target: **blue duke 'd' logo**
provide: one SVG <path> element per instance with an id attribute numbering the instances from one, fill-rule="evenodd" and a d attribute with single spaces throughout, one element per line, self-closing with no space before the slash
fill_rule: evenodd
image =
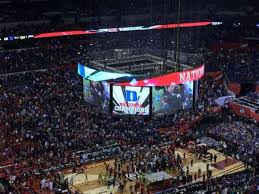
<path id="1" fill-rule="evenodd" d="M 125 93 L 125 101 L 128 102 L 136 102 L 138 100 L 137 97 L 137 92 L 135 91 L 126 90 Z"/>

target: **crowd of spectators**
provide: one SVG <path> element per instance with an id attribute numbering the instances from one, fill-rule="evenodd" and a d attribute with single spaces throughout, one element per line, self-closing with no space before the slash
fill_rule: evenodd
<path id="1" fill-rule="evenodd" d="M 80 49 L 73 48 L 73 46 L 61 46 L 57 44 L 57 46 L 50 46 L 47 48 L 41 48 L 21 49 L 8 51 L 0 52 L 1 63 L 0 65 L 1 67 L 0 74 L 4 74 L 8 73 L 28 71 L 35 70 L 46 69 L 57 66 L 64 65 L 69 65 L 74 63 L 73 59 L 78 58 L 78 54 L 75 52 Z M 68 55 L 64 55 L 65 52 Z"/>
<path id="2" fill-rule="evenodd" d="M 217 189 L 215 190 L 223 190 L 227 193 L 233 191 L 231 192 L 236 192 L 240 191 L 245 192 L 255 192 L 257 184 L 258 186 L 259 179 L 258 174 L 256 177 L 254 174 L 250 173 L 241 173 L 230 176 L 226 176 L 219 180 L 216 179 L 214 185 Z"/>
<path id="3" fill-rule="evenodd" d="M 6 52 L 0 52 L 1 62 L 1 74 L 16 72 L 26 71 L 31 70 L 44 69 L 48 68 L 46 59 L 43 55 L 43 51 L 44 52 L 47 50 L 33 49 L 27 49 L 25 50 L 14 51 Z"/>
<path id="4" fill-rule="evenodd" d="M 259 103 L 259 94 L 257 92 L 251 91 L 253 92 L 249 92 L 247 95 L 247 99 L 252 100 L 254 102 Z"/>
<path id="5" fill-rule="evenodd" d="M 231 175 L 220 177 L 216 179 L 212 179 L 209 183 L 210 184 L 205 184 L 200 182 L 198 183 L 194 183 L 189 185 L 174 189 L 173 190 L 169 192 L 164 192 L 160 194 L 171 194 L 190 193 L 194 194 L 207 193 L 235 193 L 240 192 L 247 193 L 251 194 L 256 192 L 256 187 L 258 184 L 259 179 L 258 175 L 256 176 L 255 177 L 253 173 L 247 172 L 243 172 L 245 173 L 239 173 Z"/>
<path id="6" fill-rule="evenodd" d="M 75 38 L 73 43 L 69 43 L 68 39 L 64 38 L 63 40 L 50 40 L 43 43 L 39 40 L 29 44 L 34 46 L 31 48 L 22 48 L 4 51 L 0 52 L 1 64 L 0 74 L 19 72 L 34 70 L 46 69 L 62 65 L 69 65 L 74 64 L 85 54 L 90 50 L 95 50 L 95 47 L 90 46 L 90 41 L 83 42 L 84 38 Z"/>
<path id="7" fill-rule="evenodd" d="M 259 128 L 253 124 L 249 124 L 241 122 L 232 122 L 228 123 L 223 123 L 219 124 L 208 129 L 208 135 L 219 140 L 226 142 L 229 147 L 225 147 L 225 150 L 231 154 L 238 159 L 243 158 L 245 162 L 249 162 L 251 166 L 253 163 L 254 167 L 257 164 L 252 162 L 256 161 L 256 156 L 258 151 L 259 141 L 258 136 Z"/>
<path id="8" fill-rule="evenodd" d="M 200 86 L 199 97 L 200 95 L 199 102 L 200 100 L 199 104 L 204 107 L 212 106 L 216 106 L 215 100 L 219 97 L 229 95 L 226 88 L 223 84 L 223 78 L 220 79 L 216 81 L 211 78 L 210 76 L 206 76 L 208 77 L 203 78 L 200 83 Z"/>
<path id="9" fill-rule="evenodd" d="M 259 67 L 259 52 L 253 49 L 242 49 L 241 52 L 238 48 L 238 50 L 228 50 L 222 53 L 222 69 L 226 74 L 228 77 L 229 81 L 241 83 L 244 82 L 256 82 L 259 78 L 257 73 L 256 73 Z"/>

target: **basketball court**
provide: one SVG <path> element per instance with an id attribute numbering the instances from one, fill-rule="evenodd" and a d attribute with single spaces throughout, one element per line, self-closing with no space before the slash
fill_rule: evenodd
<path id="1" fill-rule="evenodd" d="M 87 174 L 87 179 L 85 173 L 72 173 L 72 169 L 67 170 L 63 171 L 65 178 L 68 178 L 71 191 L 78 191 L 83 194 L 94 194 L 105 193 L 109 194 L 111 193 L 115 194 L 122 193 L 118 189 L 118 184 L 115 184 L 115 187 L 112 186 L 108 187 L 103 178 L 100 180 L 100 176 L 104 177 L 106 171 L 105 166 L 107 164 L 111 166 L 114 165 L 114 160 L 107 161 L 83 166 L 84 170 Z M 207 152 L 217 156 L 216 164 L 208 159 L 204 158 L 199 159 L 195 154 L 187 150 L 179 148 L 175 150 L 175 155 L 179 154 L 183 158 L 185 152 L 185 159 L 183 159 L 184 169 L 185 171 L 188 165 L 189 170 L 189 174 L 193 175 L 198 172 L 199 168 L 201 171 L 201 175 L 206 173 L 207 168 L 207 164 L 209 164 L 209 168 L 212 172 L 212 177 L 214 178 L 222 176 L 228 174 L 239 172 L 245 170 L 245 166 L 242 162 L 232 158 L 228 156 L 226 161 L 225 155 L 217 151 L 212 149 Z M 133 180 L 128 180 L 125 187 L 123 193 L 127 194 L 130 193 L 130 185 L 134 186 L 136 182 L 133 178 Z M 169 176 L 174 177 L 178 175 L 178 172 L 171 169 L 166 170 L 166 172 Z M 202 176 L 198 178 L 197 177 L 197 181 L 202 181 Z M 191 167 L 191 160 L 193 160 L 193 164 Z"/>

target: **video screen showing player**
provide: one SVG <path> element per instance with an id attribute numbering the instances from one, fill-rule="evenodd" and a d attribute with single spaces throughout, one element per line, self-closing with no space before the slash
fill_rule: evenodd
<path id="1" fill-rule="evenodd" d="M 148 87 L 141 87 L 121 86 L 113 86 L 113 113 L 119 115 L 149 115 L 150 113 L 150 88 Z"/>
<path id="2" fill-rule="evenodd" d="M 109 106 L 110 98 L 110 87 L 108 83 L 106 82 L 98 82 L 92 81 L 90 87 L 90 103 L 101 109 L 105 111 L 109 111 L 109 110 L 110 104 Z"/>
<path id="3" fill-rule="evenodd" d="M 186 83 L 178 85 L 172 84 L 170 86 L 160 87 L 153 87 L 152 94 L 153 95 L 152 100 L 152 108 L 153 114 L 164 113 L 168 113 L 183 109 L 187 109 L 192 107 L 193 105 L 193 82 L 186 82 Z"/>
<path id="4" fill-rule="evenodd" d="M 85 81 L 84 82 L 84 100 L 89 103 L 104 111 L 106 111 L 108 112 L 110 108 L 110 84 L 107 82 L 96 82 L 87 80 Z"/>
<path id="5" fill-rule="evenodd" d="M 84 101 L 89 102 L 90 100 L 90 80 L 84 79 L 83 80 L 83 97 Z"/>

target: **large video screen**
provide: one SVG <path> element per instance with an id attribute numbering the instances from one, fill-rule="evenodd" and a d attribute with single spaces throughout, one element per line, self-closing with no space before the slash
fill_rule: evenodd
<path id="1" fill-rule="evenodd" d="M 84 95 L 84 100 L 89 103 L 104 111 L 106 111 L 108 112 L 110 108 L 110 84 L 107 82 L 98 82 L 86 80 L 84 79 L 83 87 Z"/>
<path id="2" fill-rule="evenodd" d="M 84 101 L 89 102 L 90 100 L 90 81 L 86 79 L 83 79 L 83 97 Z"/>
<path id="3" fill-rule="evenodd" d="M 153 87 L 152 92 L 152 110 L 153 114 L 164 113 L 168 113 L 173 112 L 178 110 L 192 108 L 193 104 L 193 82 L 186 82 L 186 83 L 178 85 L 172 84 L 168 86 L 162 87 Z"/>
<path id="4" fill-rule="evenodd" d="M 149 115 L 150 113 L 150 88 L 148 87 L 142 87 L 122 86 L 113 86 L 112 98 L 113 108 L 113 114 L 122 115 Z"/>

